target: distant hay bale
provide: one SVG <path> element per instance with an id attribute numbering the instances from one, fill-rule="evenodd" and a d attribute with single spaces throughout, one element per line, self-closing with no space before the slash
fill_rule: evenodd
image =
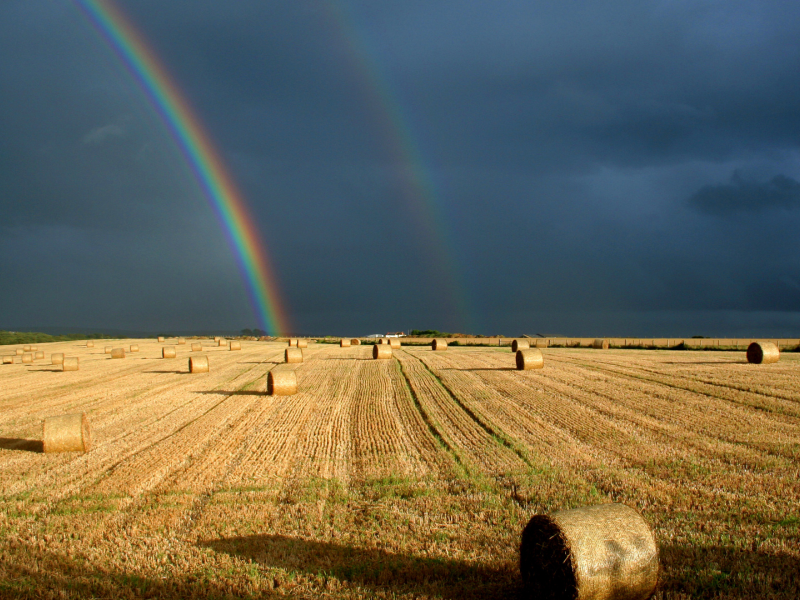
<path id="1" fill-rule="evenodd" d="M 62 364 L 62 371 L 79 371 L 79 357 L 64 357 Z"/>
<path id="2" fill-rule="evenodd" d="M 351 343 L 353 346 L 357 346 L 361 344 L 360 339 L 354 338 L 352 340 L 351 338 Z"/>
<path id="3" fill-rule="evenodd" d="M 530 348 L 530 344 L 528 340 L 524 339 L 520 340 L 514 339 L 511 345 L 511 350 L 516 353 L 518 350 Z"/>
<path id="4" fill-rule="evenodd" d="M 520 568 L 527 597 L 540 599 L 603 600 L 645 600 L 652 595 L 657 584 L 659 568 L 658 551 L 652 531 L 636 510 L 621 504 L 607 504 L 557 512 L 551 515 L 535 515 L 523 530 L 520 552 Z"/>
<path id="5" fill-rule="evenodd" d="M 45 358 L 45 354 L 44 351 L 36 351 L 34 355 L 34 358 L 37 360 L 43 359 Z"/>
<path id="6" fill-rule="evenodd" d="M 94 342 L 92 341 L 87 341 L 86 346 L 87 348 L 92 347 L 94 347 Z"/>
<path id="7" fill-rule="evenodd" d="M 88 452 L 91 447 L 91 441 L 90 428 L 85 413 L 78 413 L 44 418 L 42 429 L 43 451 L 47 453 L 70 452 L 75 451 Z"/>
<path id="8" fill-rule="evenodd" d="M 29 352 L 32 350 L 30 345 L 24 345 L 23 347 L 23 351 L 25 352 Z"/>
<path id="9" fill-rule="evenodd" d="M 162 336 L 158 336 L 157 340 L 159 343 L 163 343 L 165 340 L 166 339 Z"/>
<path id="10" fill-rule="evenodd" d="M 221 338 L 218 336 L 214 336 L 214 341 L 218 343 L 219 342 Z"/>
<path id="11" fill-rule="evenodd" d="M 375 344 L 373 347 L 373 359 L 387 359 L 392 358 L 392 349 L 390 345 L 386 344 Z"/>
<path id="12" fill-rule="evenodd" d="M 175 358 L 176 356 L 176 351 L 175 347 L 171 346 L 166 346 L 162 348 L 162 358 L 166 359 L 169 358 Z"/>
<path id="13" fill-rule="evenodd" d="M 51 355 L 51 364 L 54 365 L 59 365 L 63 364 L 64 358 L 64 354 L 62 353 L 54 353 L 52 354 Z"/>
<path id="14" fill-rule="evenodd" d="M 8 355 L 7 356 L 3 356 L 2 363 L 5 364 L 13 364 L 14 360 L 14 356 Z"/>
<path id="15" fill-rule="evenodd" d="M 22 363 L 32 363 L 33 361 L 33 354 L 29 352 L 27 352 L 22 354 Z"/>
<path id="16" fill-rule="evenodd" d="M 202 351 L 202 343 L 192 343 L 191 346 L 191 351 Z"/>
<path id="17" fill-rule="evenodd" d="M 217 342 L 218 347 L 223 347 L 228 343 L 223 339 L 219 339 Z"/>
<path id="18" fill-rule="evenodd" d="M 389 344 L 389 342 L 388 338 L 383 337 L 385 338 L 380 338 L 380 344 L 385 345 L 385 344 Z"/>
<path id="19" fill-rule="evenodd" d="M 285 348 L 285 363 L 303 363 L 303 354 L 302 349 L 293 347 L 294 348 Z"/>
<path id="20" fill-rule="evenodd" d="M 288 346 L 291 347 L 297 347 L 298 341 L 297 339 L 291 338 L 290 338 L 288 342 Z"/>
<path id="21" fill-rule="evenodd" d="M 391 348 L 396 349 L 401 347 L 401 342 L 400 338 L 392 338 L 389 340 L 389 344 Z"/>
<path id="22" fill-rule="evenodd" d="M 185 338 L 178 338 L 177 343 L 179 345 L 185 345 L 186 343 L 186 342 Z"/>
<path id="23" fill-rule="evenodd" d="M 437 351 L 447 350 L 447 340 L 440 338 L 435 338 L 431 344 L 432 350 Z"/>
<path id="24" fill-rule="evenodd" d="M 114 348 L 111 353 L 111 358 L 114 359 L 120 359 L 125 358 L 125 352 L 123 348 Z"/>
<path id="25" fill-rule="evenodd" d="M 38 346 L 34 345 L 30 346 L 30 351 L 36 353 L 34 352 L 38 351 Z"/>
<path id="26" fill-rule="evenodd" d="M 596 349 L 605 349 L 603 350 L 609 349 L 610 343 L 608 339 L 595 339 L 592 344 L 592 347 Z"/>
<path id="27" fill-rule="evenodd" d="M 549 344 L 549 340 L 546 338 L 539 338 L 535 340 L 535 347 L 538 348 L 547 348 Z"/>
<path id="28" fill-rule="evenodd" d="M 195 356 L 189 358 L 189 369 L 190 373 L 205 373 L 209 372 L 209 362 L 207 356 L 203 355 L 204 356 Z"/>
<path id="29" fill-rule="evenodd" d="M 231 341 L 230 344 L 229 348 L 231 351 L 240 350 L 241 350 L 241 343 L 238 341 Z"/>
<path id="30" fill-rule="evenodd" d="M 105 346 L 104 350 L 105 354 L 111 354 L 113 347 L 111 346 Z"/>
<path id="31" fill-rule="evenodd" d="M 139 348 L 137 344 L 131 344 L 129 350 L 131 353 L 138 352 L 139 352 Z"/>
<path id="32" fill-rule="evenodd" d="M 307 348 L 308 346 L 308 340 L 306 339 L 298 339 L 296 345 L 299 348 Z"/>
<path id="33" fill-rule="evenodd" d="M 778 346 L 772 342 L 765 342 L 754 342 L 749 345 L 746 352 L 747 359 L 749 363 L 758 364 L 769 364 L 777 362 L 780 357 L 780 352 Z"/>
<path id="34" fill-rule="evenodd" d="M 516 351 L 516 364 L 518 370 L 542 369 L 544 364 L 542 352 L 537 348 L 527 348 Z"/>
<path id="35" fill-rule="evenodd" d="M 19 348 L 15 350 L 16 355 L 20 356 L 24 354 L 24 350 Z"/>
<path id="36" fill-rule="evenodd" d="M 340 340 L 340 347 L 350 347 L 351 345 L 351 340 L 349 339 L 344 339 L 344 338 Z"/>
<path id="37" fill-rule="evenodd" d="M 270 395 L 294 395 L 297 391 L 297 378 L 294 370 L 273 368 L 269 371 L 267 385 L 267 393 Z"/>

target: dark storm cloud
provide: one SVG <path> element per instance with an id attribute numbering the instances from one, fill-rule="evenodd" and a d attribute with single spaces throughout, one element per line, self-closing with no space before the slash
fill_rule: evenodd
<path id="1" fill-rule="evenodd" d="M 741 211 L 763 211 L 778 208 L 789 210 L 800 206 L 800 183 L 783 175 L 777 175 L 767 182 L 744 181 L 740 173 L 734 171 L 729 184 L 713 185 L 706 185 L 692 195 L 689 201 L 690 206 L 701 212 L 718 215 L 726 215 Z"/>

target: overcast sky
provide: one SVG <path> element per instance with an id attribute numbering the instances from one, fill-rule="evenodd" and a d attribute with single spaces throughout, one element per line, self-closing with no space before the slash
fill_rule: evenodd
<path id="1" fill-rule="evenodd" d="M 648 336 L 800 336 L 800 3 L 780 1 L 551 1 L 313 1 L 119 0 L 118 4 L 149 42 L 200 117 L 250 206 L 273 263 L 294 334 L 358 335 L 415 328 L 477 333 Z M 3 0 L 0 14 L 0 328 L 45 326 L 152 331 L 233 330 L 259 326 L 225 234 L 168 132 L 137 84 L 71 0 Z"/>

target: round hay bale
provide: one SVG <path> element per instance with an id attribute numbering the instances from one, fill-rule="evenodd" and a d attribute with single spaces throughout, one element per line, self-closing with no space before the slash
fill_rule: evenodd
<path id="1" fill-rule="evenodd" d="M 388 338 L 384 338 L 386 337 L 380 339 L 380 344 L 384 345 L 389 344 L 389 342 Z"/>
<path id="2" fill-rule="evenodd" d="M 652 595 L 657 584 L 659 568 L 658 551 L 654 537 L 648 525 L 636 510 L 621 504 L 607 504 L 557 512 L 551 515 L 535 515 L 523 530 L 520 554 L 520 568 L 526 591 L 526 597 L 539 599 L 604 600 L 645 600 Z"/>
<path id="3" fill-rule="evenodd" d="M 124 348 L 114 348 L 111 353 L 111 358 L 114 359 L 120 359 L 125 358 L 125 353 Z"/>
<path id="4" fill-rule="evenodd" d="M 223 347 L 228 343 L 223 339 L 219 339 L 217 343 L 218 347 Z"/>
<path id="5" fill-rule="evenodd" d="M 749 363 L 758 364 L 769 364 L 777 362 L 780 357 L 780 351 L 776 344 L 772 342 L 753 342 L 747 347 L 746 356 Z"/>
<path id="6" fill-rule="evenodd" d="M 516 351 L 516 364 L 518 370 L 542 369 L 544 364 L 542 352 L 537 348 L 527 348 Z"/>
<path id="7" fill-rule="evenodd" d="M 111 346 L 105 346 L 104 350 L 105 354 L 111 354 L 113 347 Z"/>
<path id="8" fill-rule="evenodd" d="M 373 347 L 373 359 L 388 359 L 392 358 L 392 349 L 390 345 L 386 344 L 375 344 Z"/>
<path id="9" fill-rule="evenodd" d="M 64 358 L 64 354 L 62 353 L 54 353 L 52 354 L 51 355 L 51 364 L 55 365 L 59 365 L 63 364 Z"/>
<path id="10" fill-rule="evenodd" d="M 285 353 L 285 363 L 303 363 L 303 353 L 301 349 L 292 347 L 294 348 L 286 348 Z"/>
<path id="11" fill-rule="evenodd" d="M 30 345 L 24 345 L 23 347 L 23 351 L 26 352 L 31 352 L 32 349 Z"/>
<path id="12" fill-rule="evenodd" d="M 610 343 L 608 339 L 595 339 L 592 344 L 592 347 L 596 349 L 605 349 L 603 350 L 609 349 Z"/>
<path id="13" fill-rule="evenodd" d="M 340 340 L 340 347 L 350 347 L 351 345 L 351 340 L 349 339 L 344 339 L 344 338 Z"/>
<path id="14" fill-rule="evenodd" d="M 159 343 L 163 343 L 165 340 L 166 339 L 162 336 L 158 336 L 157 340 Z"/>
<path id="15" fill-rule="evenodd" d="M 218 336 L 214 336 L 214 341 L 218 343 L 219 342 L 221 338 Z"/>
<path id="16" fill-rule="evenodd" d="M 186 344 L 186 340 L 183 338 L 178 338 L 177 343 L 179 345 L 184 345 Z"/>
<path id="17" fill-rule="evenodd" d="M 192 343 L 191 347 L 191 351 L 202 351 L 202 343 Z"/>
<path id="18" fill-rule="evenodd" d="M 447 350 L 447 340 L 440 338 L 435 338 L 431 344 L 432 350 L 437 351 Z"/>
<path id="19" fill-rule="evenodd" d="M 390 338 L 389 343 L 390 347 L 394 349 L 402 347 L 401 346 L 401 340 L 398 338 Z"/>
<path id="20" fill-rule="evenodd" d="M 308 346 L 308 340 L 306 339 L 298 339 L 296 344 L 298 348 L 307 348 Z"/>
<path id="21" fill-rule="evenodd" d="M 86 346 L 88 348 L 94 347 L 94 342 L 92 341 L 87 341 Z"/>
<path id="22" fill-rule="evenodd" d="M 195 356 L 189 358 L 189 369 L 190 373 L 205 373 L 209 372 L 209 362 L 207 356 L 203 355 L 204 356 Z"/>
<path id="23" fill-rule="evenodd" d="M 32 363 L 33 361 L 33 354 L 28 352 L 24 353 L 23 353 L 21 361 L 23 362 L 21 363 Z"/>
<path id="24" fill-rule="evenodd" d="M 129 350 L 132 354 L 134 352 L 139 352 L 139 348 L 137 344 L 131 344 Z"/>
<path id="25" fill-rule="evenodd" d="M 549 345 L 549 340 L 546 338 L 540 338 L 535 340 L 535 347 L 538 348 L 547 348 Z"/>
<path id="26" fill-rule="evenodd" d="M 79 357 L 64 357 L 62 364 L 62 371 L 79 371 Z"/>
<path id="27" fill-rule="evenodd" d="M 284 369 L 271 369 L 268 375 L 267 390 L 268 395 L 294 395 L 297 391 L 297 378 L 294 370 Z"/>
<path id="28" fill-rule="evenodd" d="M 14 356 L 8 355 L 7 356 L 3 356 L 2 363 L 5 364 L 13 364 L 14 360 Z"/>
<path id="29" fill-rule="evenodd" d="M 176 356 L 176 349 L 172 346 L 166 346 L 162 348 L 162 358 L 166 359 L 169 358 L 175 358 Z"/>
<path id="30" fill-rule="evenodd" d="M 20 356 L 24 354 L 24 350 L 19 348 L 15 350 L 16 355 Z"/>
<path id="31" fill-rule="evenodd" d="M 91 447 L 91 441 L 90 428 L 85 413 L 77 413 L 46 418 L 43 422 L 43 451 L 47 453 L 70 452 L 75 451 L 88 452 Z"/>
<path id="32" fill-rule="evenodd" d="M 512 342 L 511 347 L 512 352 L 516 353 L 518 350 L 530 348 L 530 343 L 527 339 L 523 339 L 519 340 L 515 338 Z"/>
<path id="33" fill-rule="evenodd" d="M 288 342 L 288 347 L 297 347 L 298 341 L 297 339 L 291 338 L 290 338 Z"/>
<path id="34" fill-rule="evenodd" d="M 241 343 L 238 341 L 232 341 L 231 340 L 229 349 L 232 351 L 239 350 L 241 350 Z"/>
<path id="35" fill-rule="evenodd" d="M 36 351 L 34 355 L 34 358 L 37 360 L 46 358 L 45 357 L 45 353 L 42 351 Z"/>
<path id="36" fill-rule="evenodd" d="M 351 338 L 351 343 L 353 346 L 357 346 L 361 344 L 360 339 L 354 338 L 352 340 Z"/>

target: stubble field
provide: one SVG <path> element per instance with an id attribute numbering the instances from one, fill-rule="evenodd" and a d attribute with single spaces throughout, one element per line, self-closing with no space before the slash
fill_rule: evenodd
<path id="1" fill-rule="evenodd" d="M 519 594 L 518 547 L 522 529 L 532 514 L 613 501 L 636 507 L 654 530 L 663 566 L 657 598 L 799 598 L 800 582 L 800 354 L 785 353 L 776 365 L 747 365 L 743 352 L 547 349 L 543 371 L 516 371 L 508 348 L 402 348 L 389 360 L 371 360 L 372 347 L 311 344 L 296 369 L 300 393 L 283 397 L 265 396 L 266 372 L 283 362 L 284 344 L 244 341 L 240 352 L 205 344 L 211 367 L 209 374 L 188 374 L 191 341 L 178 347 L 178 359 L 161 359 L 161 345 L 152 340 L 125 340 L 114 347 L 138 343 L 141 351 L 118 361 L 80 341 L 38 345 L 47 357 L 32 364 L 0 365 L 0 596 L 71 598 L 220 597 L 276 596 L 350 598 L 514 598 Z M 41 454 L 41 421 L 47 416 L 86 411 L 91 422 L 94 447 L 89 453 Z M 81 357 L 79 372 L 64 372 L 49 364 L 53 351 Z"/>

